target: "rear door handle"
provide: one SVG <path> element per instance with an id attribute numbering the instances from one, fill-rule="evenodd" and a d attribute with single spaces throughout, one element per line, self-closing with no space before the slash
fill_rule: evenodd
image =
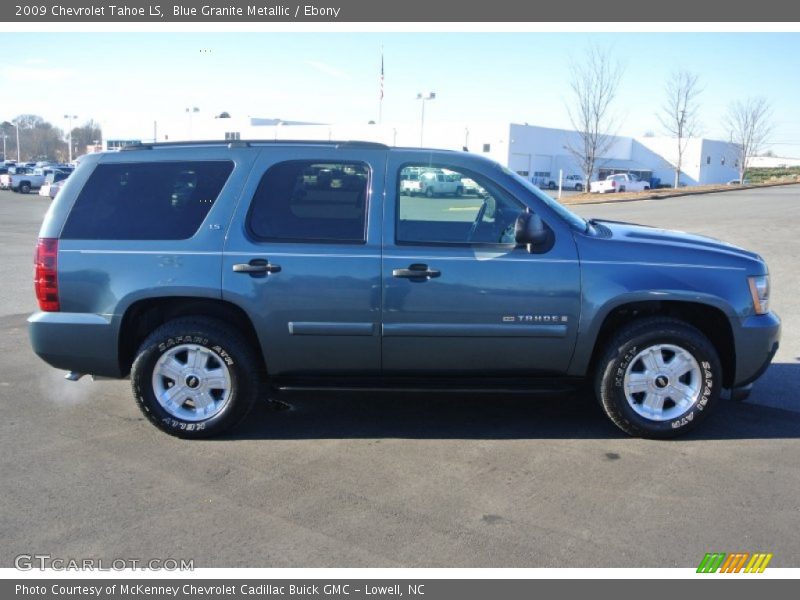
<path id="1" fill-rule="evenodd" d="M 414 263 L 407 268 L 393 269 L 392 273 L 394 277 L 401 278 L 406 278 L 414 280 L 427 280 L 441 276 L 441 271 L 434 269 L 429 269 L 427 264 Z"/>
<path id="2" fill-rule="evenodd" d="M 269 274 L 273 273 L 277 273 L 281 271 L 281 265 L 271 264 L 266 260 L 262 259 L 255 259 L 247 263 L 234 264 L 232 268 L 233 271 L 239 273 L 258 274 L 265 273 Z"/>

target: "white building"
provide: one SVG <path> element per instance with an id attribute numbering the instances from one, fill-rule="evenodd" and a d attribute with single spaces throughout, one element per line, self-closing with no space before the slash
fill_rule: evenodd
<path id="1" fill-rule="evenodd" d="M 757 156 L 748 158 L 748 168 L 779 168 L 800 167 L 800 158 L 778 157 Z"/>
<path id="2" fill-rule="evenodd" d="M 549 178 L 557 180 L 560 172 L 564 175 L 581 175 L 581 167 L 569 149 L 581 147 L 579 134 L 575 131 L 512 123 L 452 124 L 425 123 L 422 133 L 420 123 L 368 124 L 326 124 L 249 117 L 237 118 L 195 118 L 190 137 L 197 140 L 298 139 L 376 141 L 392 146 L 420 146 L 469 151 L 489 157 L 530 179 Z M 602 178 L 612 173 L 631 172 L 645 179 L 659 178 L 662 184 L 673 185 L 678 143 L 674 138 L 613 136 L 608 150 L 598 160 L 594 178 Z M 688 139 L 683 158 L 681 184 L 696 185 L 727 182 L 738 177 L 737 147 L 729 142 L 698 138 Z M 178 123 L 174 132 L 165 127 L 158 140 L 178 141 L 187 137 L 186 129 Z"/>

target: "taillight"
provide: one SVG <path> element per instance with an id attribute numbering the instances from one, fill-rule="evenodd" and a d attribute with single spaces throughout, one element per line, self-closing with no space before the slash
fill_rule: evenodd
<path id="1" fill-rule="evenodd" d="M 57 256 L 58 252 L 58 240 L 53 238 L 39 238 L 37 243 L 34 263 L 35 267 L 35 275 L 34 280 L 36 297 L 41 311 L 56 312 L 60 310 L 58 290 Z"/>
<path id="2" fill-rule="evenodd" d="M 615 188 L 617 184 L 618 183 L 614 180 L 612 180 L 611 183 L 612 188 Z"/>

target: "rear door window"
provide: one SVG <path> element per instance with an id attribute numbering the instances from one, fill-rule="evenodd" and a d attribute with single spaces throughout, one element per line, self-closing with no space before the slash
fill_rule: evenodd
<path id="1" fill-rule="evenodd" d="M 270 167 L 263 176 L 252 200 L 247 220 L 248 231 L 257 241 L 353 243 L 364 243 L 369 182 L 369 171 L 366 164 L 316 161 L 286 161 Z"/>
<path id="2" fill-rule="evenodd" d="M 167 161 L 147 163 L 119 163 L 98 165 L 82 189 L 68 218 L 61 237 L 67 239 L 153 240 L 173 240 L 188 239 L 196 233 L 216 200 L 233 169 L 233 161 Z"/>

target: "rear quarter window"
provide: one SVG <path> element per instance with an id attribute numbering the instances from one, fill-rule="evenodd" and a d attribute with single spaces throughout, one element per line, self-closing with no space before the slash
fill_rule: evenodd
<path id="1" fill-rule="evenodd" d="M 233 161 L 176 161 L 170 162 L 102 164 L 97 166 L 82 189 L 65 224 L 61 237 L 65 239 L 150 240 L 173 240 L 188 239 L 196 233 L 218 196 L 233 169 Z"/>

